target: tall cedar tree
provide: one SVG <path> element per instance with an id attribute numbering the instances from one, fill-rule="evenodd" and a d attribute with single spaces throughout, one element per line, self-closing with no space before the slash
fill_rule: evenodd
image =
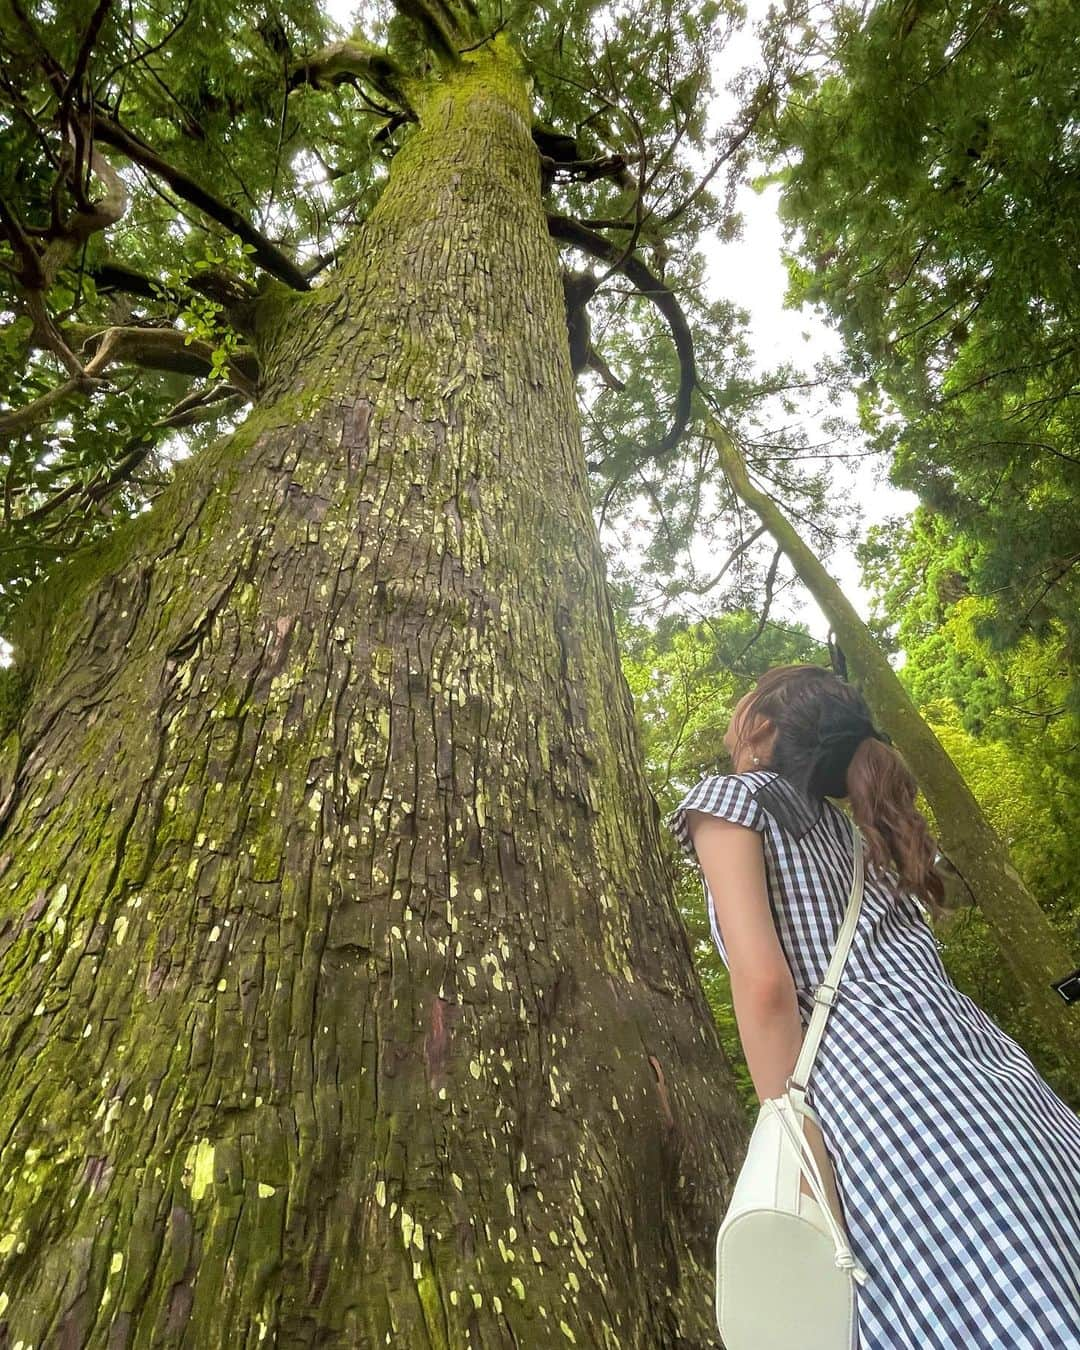
<path id="1" fill-rule="evenodd" d="M 690 327 L 662 273 L 724 209 L 689 154 L 709 151 L 709 178 L 737 158 L 769 85 L 748 93 L 744 123 L 710 139 L 703 130 L 710 55 L 726 25 L 716 9 L 480 9 L 469 0 L 408 0 L 369 33 L 335 41 L 315 9 L 195 0 L 173 7 L 58 4 L 37 15 L 8 0 L 2 16 L 0 211 L 4 243 L 5 629 L 18 658 L 6 682 L 0 786 L 0 1344 L 46 1346 L 641 1347 L 713 1346 L 710 1239 L 746 1128 L 672 901 L 672 880 L 619 665 L 575 402 L 574 372 L 590 364 L 624 402 L 612 451 L 663 457 L 679 442 L 694 371 Z M 605 370 L 574 301 L 609 277 L 658 315 L 669 338 L 663 376 Z M 171 471 L 169 437 L 194 426 L 194 453 Z M 555 241 L 578 250 L 562 278 Z"/>

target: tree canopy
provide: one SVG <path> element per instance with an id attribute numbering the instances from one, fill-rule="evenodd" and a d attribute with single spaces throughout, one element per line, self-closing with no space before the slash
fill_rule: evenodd
<path id="1" fill-rule="evenodd" d="M 1080 143 L 1076 135 L 1077 30 L 1069 5 L 912 4 L 888 0 L 865 9 L 844 3 L 788 9 L 778 18 L 791 60 L 802 64 L 779 117 L 768 127 L 767 148 L 783 185 L 783 213 L 790 227 L 791 297 L 823 307 L 842 333 L 866 431 L 889 460 L 894 482 L 916 491 L 961 542 L 967 588 L 987 602 L 979 608 L 977 628 L 1001 643 L 1062 630 L 1073 662 L 1078 633 L 1080 560 L 1077 386 L 1080 381 L 1076 260 L 1080 253 Z"/>
<path id="2" fill-rule="evenodd" d="M 6 317 L 0 342 L 0 426 L 9 442 L 3 497 L 5 544 L 0 559 L 0 628 L 32 579 L 149 504 L 169 478 L 173 459 L 205 445 L 259 397 L 259 326 L 271 314 L 275 288 L 318 289 L 339 264 L 352 234 L 377 201 L 389 163 L 413 131 L 415 94 L 438 68 L 503 33 L 521 49 L 534 85 L 535 139 L 553 236 L 566 252 L 570 341 L 588 387 L 591 461 L 608 494 L 638 495 L 640 465 L 664 462 L 686 427 L 693 379 L 699 374 L 741 407 L 752 401 L 737 311 L 702 299 L 701 232 L 732 229 L 731 190 L 745 166 L 749 134 L 775 96 L 777 74 L 768 57 L 741 78 L 738 112 L 730 125 L 706 125 L 715 58 L 737 20 L 736 7 L 677 0 L 598 11 L 582 2 L 511 10 L 420 5 L 369 10 L 361 27 L 346 35 L 312 2 L 279 7 L 200 0 L 170 6 L 60 3 L 39 14 L 5 0 L 0 49 L 0 263 L 0 298 Z"/>

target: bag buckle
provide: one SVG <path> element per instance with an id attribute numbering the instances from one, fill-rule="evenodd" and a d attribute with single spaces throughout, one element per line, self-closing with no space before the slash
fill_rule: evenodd
<path id="1" fill-rule="evenodd" d="M 795 1094 L 804 1102 L 806 1097 L 807 1090 L 807 1086 L 799 1083 L 795 1080 L 794 1075 L 789 1075 L 785 1083 L 785 1091 L 788 1095 Z M 802 1104 L 801 1102 L 796 1104 Z"/>
<path id="2" fill-rule="evenodd" d="M 823 982 L 813 990 L 812 997 L 814 1003 L 821 1004 L 830 1008 L 835 1004 L 838 992 L 838 986 L 828 985 Z"/>

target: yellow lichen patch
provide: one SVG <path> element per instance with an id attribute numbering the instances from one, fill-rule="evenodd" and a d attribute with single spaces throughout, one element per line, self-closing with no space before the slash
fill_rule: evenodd
<path id="1" fill-rule="evenodd" d="M 517 1277 L 513 1277 L 510 1282 L 510 1286 L 515 1295 L 520 1301 L 524 1302 L 525 1298 L 525 1290 L 522 1281 Z"/>
<path id="2" fill-rule="evenodd" d="M 565 1321 L 560 1321 L 559 1326 L 560 1330 L 563 1334 L 572 1344 L 576 1344 L 576 1339 L 572 1330 Z"/>
<path id="3" fill-rule="evenodd" d="M 110 1274 L 116 1274 L 122 1269 L 124 1262 L 124 1258 L 122 1252 L 114 1252 L 111 1259 L 110 1266 Z"/>
<path id="4" fill-rule="evenodd" d="M 267 1198 L 271 1196 L 275 1193 L 276 1188 L 268 1184 L 260 1182 L 257 1187 L 259 1198 Z"/>
<path id="5" fill-rule="evenodd" d="M 189 1185 L 193 1201 L 199 1201 L 209 1188 L 213 1181 L 215 1147 L 204 1137 L 189 1149 L 185 1159 L 182 1181 L 185 1185 Z"/>

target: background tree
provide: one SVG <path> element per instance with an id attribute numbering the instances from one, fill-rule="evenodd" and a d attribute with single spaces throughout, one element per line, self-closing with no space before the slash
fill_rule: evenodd
<path id="1" fill-rule="evenodd" d="M 1071 952 L 1080 951 L 1080 859 L 1077 855 L 1080 803 L 1074 788 L 1080 768 L 1080 730 L 1068 696 L 1071 676 L 1064 628 L 1053 624 L 1042 638 L 1030 635 L 1003 652 L 980 634 L 988 602 L 971 595 L 966 577 L 967 549 L 963 536 L 956 536 L 940 516 L 920 508 L 908 522 L 895 521 L 872 532 L 861 551 L 865 573 L 878 598 L 874 626 L 885 649 L 903 650 L 906 659 L 898 674 L 1006 845 L 1027 886 L 1038 895 L 1059 937 L 1064 974 Z M 1021 996 L 978 909 L 969 902 L 944 934 L 946 959 L 955 978 L 1037 1057 L 1063 1097 L 1076 1102 L 1076 1078 L 1054 1073 L 1055 1047 L 1025 1015 Z"/>
<path id="2" fill-rule="evenodd" d="M 1068 6 L 885 1 L 867 8 L 841 3 L 785 10 L 777 36 L 800 71 L 764 142 L 783 186 L 782 211 L 790 226 L 792 298 L 821 306 L 841 331 L 871 441 L 890 457 L 893 482 L 912 489 L 964 540 L 967 584 L 988 603 L 980 609 L 979 630 L 999 643 L 1061 629 L 1072 674 L 1066 699 L 1078 707 L 1077 671 L 1080 465 L 1076 389 L 1080 381 L 1080 317 L 1075 259 L 1080 253 L 1080 152 L 1075 134 L 1076 84 L 1075 23 Z"/>
<path id="3" fill-rule="evenodd" d="M 713 434 L 733 488 L 776 539 L 830 623 L 842 655 L 841 669 L 859 684 L 878 723 L 888 732 L 910 767 L 929 806 L 943 854 L 994 931 L 1002 957 L 1015 978 L 1017 995 L 1050 1052 L 1059 1076 L 1074 1083 L 1080 1058 L 1080 1045 L 1069 1016 L 1050 985 L 1064 973 L 1058 934 L 1014 865 L 1005 840 L 995 830 L 958 767 L 921 713 L 871 632 L 831 576 L 772 498 L 752 481 L 737 446 L 723 428 L 715 424 Z"/>

